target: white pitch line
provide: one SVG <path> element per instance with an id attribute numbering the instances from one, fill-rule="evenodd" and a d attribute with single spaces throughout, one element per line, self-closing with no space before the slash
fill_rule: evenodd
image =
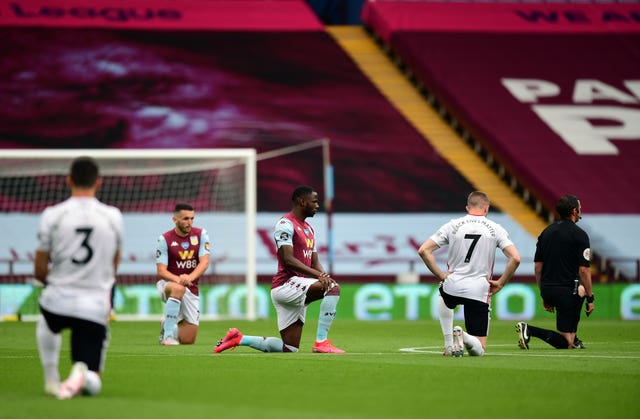
<path id="1" fill-rule="evenodd" d="M 525 357 L 558 357 L 567 358 L 567 352 L 563 351 L 558 351 L 560 352 L 555 354 L 543 353 L 545 354 L 532 352 L 529 350 L 523 350 L 519 353 L 496 353 L 488 352 L 483 356 L 502 356 Z M 575 358 L 611 359 L 640 359 L 640 355 L 591 355 L 583 353 L 585 350 L 572 350 L 570 357 Z M 413 353 L 420 354 L 418 353 L 431 354 L 442 354 L 442 349 L 439 347 L 415 347 L 413 348 L 400 348 L 399 351 L 406 353 Z M 513 345 L 502 344 L 500 345 L 492 345 L 493 347 L 502 346 L 511 346 Z M 578 351 L 581 353 L 579 354 L 574 354 Z"/>
<path id="2" fill-rule="evenodd" d="M 428 346 L 426 347 L 416 347 L 400 348 L 395 352 L 348 352 L 344 354 L 321 354 L 302 352 L 295 353 L 298 358 L 300 355 L 312 357 L 338 359 L 345 356 L 369 356 L 374 355 L 378 356 L 391 355 L 410 355 L 431 354 L 442 355 L 442 348 L 438 346 Z M 221 357 L 254 357 L 266 354 L 257 351 L 223 354 L 203 353 L 187 354 L 171 350 L 165 353 L 145 354 L 107 353 L 107 358 L 128 358 L 143 357 L 147 358 L 156 357 L 212 357 L 216 358 Z M 494 353 L 489 350 L 493 347 L 511 347 L 516 346 L 511 344 L 493 344 L 484 356 L 540 357 L 558 357 L 567 358 L 567 352 L 559 350 L 557 353 L 536 353 L 535 350 L 523 350 L 517 353 Z M 587 353 L 588 350 L 572 350 L 570 357 L 575 358 L 608 359 L 615 359 L 630 360 L 640 359 L 640 354 L 636 355 L 592 355 Z M 28 359 L 37 358 L 37 355 L 0 355 L 0 359 Z M 590 344 L 609 344 L 606 342 L 590 342 Z M 639 341 L 625 342 L 632 345 L 640 343 Z"/>

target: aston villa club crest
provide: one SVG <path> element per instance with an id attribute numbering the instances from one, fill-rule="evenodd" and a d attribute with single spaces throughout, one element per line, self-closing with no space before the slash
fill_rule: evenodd
<path id="1" fill-rule="evenodd" d="M 191 245 L 196 246 L 199 244 L 198 236 L 190 236 L 190 239 Z"/>

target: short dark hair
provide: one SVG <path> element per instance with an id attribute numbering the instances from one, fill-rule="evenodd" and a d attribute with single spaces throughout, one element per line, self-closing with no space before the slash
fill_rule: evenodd
<path id="1" fill-rule="evenodd" d="M 467 204 L 470 207 L 479 207 L 487 205 L 490 205 L 490 200 L 488 196 L 485 192 L 479 191 L 473 191 L 468 195 Z"/>
<path id="2" fill-rule="evenodd" d="M 314 192 L 316 192 L 315 189 L 309 186 L 305 185 L 300 185 L 302 186 L 299 186 L 294 190 L 291 198 L 294 203 L 297 198 L 306 196 Z"/>
<path id="3" fill-rule="evenodd" d="M 194 210 L 193 206 L 187 203 L 182 202 L 177 204 L 176 205 L 174 209 L 174 213 L 185 210 L 188 211 L 194 211 Z"/>
<path id="4" fill-rule="evenodd" d="M 573 209 L 577 209 L 579 206 L 579 199 L 574 195 L 567 194 L 563 196 L 557 201 L 556 206 L 556 210 L 561 218 L 565 219 L 570 217 Z"/>
<path id="5" fill-rule="evenodd" d="M 73 160 L 70 169 L 70 177 L 73 184 L 78 187 L 83 188 L 90 188 L 95 184 L 99 176 L 99 169 L 96 160 L 87 156 L 82 156 Z"/>

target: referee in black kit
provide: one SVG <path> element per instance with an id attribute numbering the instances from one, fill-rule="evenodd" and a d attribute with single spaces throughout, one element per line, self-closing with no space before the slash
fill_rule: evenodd
<path id="1" fill-rule="evenodd" d="M 555 208 L 561 218 L 544 229 L 538 238 L 534 260 L 534 269 L 536 281 L 539 288 L 545 310 L 556 314 L 556 331 L 539 328 L 523 322 L 516 323 L 516 330 L 519 336 L 519 346 L 523 349 L 529 349 L 529 341 L 532 336 L 540 339 L 558 349 L 585 348 L 576 335 L 583 302 L 586 296 L 586 313 L 588 317 L 595 309 L 590 267 L 590 244 L 588 234 L 575 224 L 581 219 L 581 202 L 575 195 L 564 195 L 558 201 Z"/>

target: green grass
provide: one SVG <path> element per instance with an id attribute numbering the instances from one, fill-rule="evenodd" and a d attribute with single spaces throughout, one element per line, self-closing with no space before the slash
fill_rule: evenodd
<path id="1" fill-rule="evenodd" d="M 529 351 L 519 350 L 513 322 L 492 322 L 487 354 L 483 357 L 446 358 L 440 355 L 442 340 L 438 323 L 433 321 L 358 322 L 336 319 L 330 336 L 335 343 L 349 352 L 344 355 L 311 354 L 310 349 L 316 324 L 310 321 L 305 329 L 301 351 L 296 354 L 266 354 L 244 347 L 217 355 L 211 354 L 214 344 L 230 326 L 238 326 L 245 334 L 274 335 L 276 321 L 241 322 L 202 322 L 196 345 L 163 348 L 157 344 L 158 325 L 154 322 L 114 322 L 101 394 L 96 398 L 82 397 L 67 401 L 59 401 L 45 395 L 35 340 L 35 323 L 0 322 L 0 418 L 85 418 L 89 419 L 202 418 L 457 418 L 640 418 L 640 322 L 582 320 L 580 333 L 587 350 L 559 351 L 534 338 Z M 68 337 L 65 333 L 60 368 L 64 379 L 70 367 Z M 546 320 L 532 323 L 552 329 L 553 324 Z M 403 348 L 419 348 L 414 351 L 402 351 Z"/>

